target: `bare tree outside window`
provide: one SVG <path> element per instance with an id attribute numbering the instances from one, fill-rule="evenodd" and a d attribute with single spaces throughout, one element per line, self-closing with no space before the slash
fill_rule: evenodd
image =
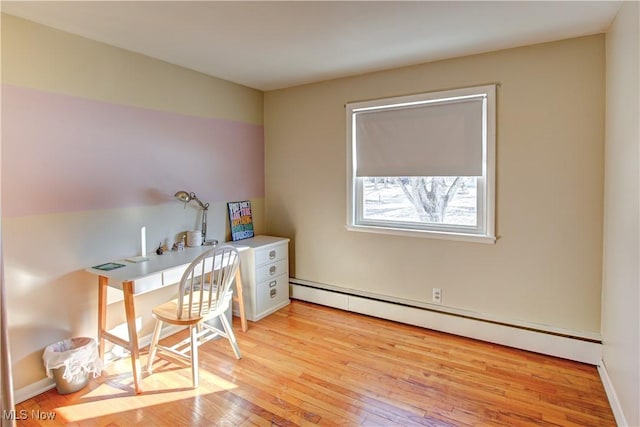
<path id="1" fill-rule="evenodd" d="M 363 193 L 365 201 L 364 212 L 364 217 L 370 219 L 427 223 L 438 224 L 469 225 L 475 226 L 477 217 L 476 177 L 377 177 L 365 179 Z"/>

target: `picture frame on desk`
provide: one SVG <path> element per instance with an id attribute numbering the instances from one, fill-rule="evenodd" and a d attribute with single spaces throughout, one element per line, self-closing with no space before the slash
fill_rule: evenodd
<path id="1" fill-rule="evenodd" d="M 251 202 L 247 200 L 245 201 L 229 202 L 228 204 L 229 221 L 231 233 L 232 241 L 237 241 L 254 237 L 254 229 L 252 219 Z"/>

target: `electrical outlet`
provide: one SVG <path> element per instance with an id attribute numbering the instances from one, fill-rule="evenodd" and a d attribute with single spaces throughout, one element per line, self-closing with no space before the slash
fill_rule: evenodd
<path id="1" fill-rule="evenodd" d="M 433 288 L 432 291 L 432 301 L 437 304 L 441 304 L 442 302 L 442 292 L 441 288 Z"/>

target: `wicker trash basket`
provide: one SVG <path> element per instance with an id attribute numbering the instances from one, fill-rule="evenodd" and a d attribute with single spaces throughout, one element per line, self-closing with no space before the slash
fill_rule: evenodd
<path id="1" fill-rule="evenodd" d="M 61 341 L 50 345 L 44 350 L 43 357 L 47 376 L 54 379 L 58 393 L 63 394 L 68 394 L 78 391 L 87 385 L 91 374 L 95 377 L 101 374 L 102 364 L 97 349 L 96 343 L 94 339 L 85 337 L 79 337 Z"/>

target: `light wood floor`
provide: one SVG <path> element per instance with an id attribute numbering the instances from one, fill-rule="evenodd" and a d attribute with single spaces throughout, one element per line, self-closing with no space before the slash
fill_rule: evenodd
<path id="1" fill-rule="evenodd" d="M 302 302 L 294 301 L 291 305 L 256 323 L 243 333 L 234 322 L 243 358 L 236 361 L 227 340 L 212 341 L 201 347 L 200 389 L 191 390 L 190 370 L 176 362 L 157 360 L 154 373 L 143 377 L 144 392 L 137 396 L 133 393 L 129 359 L 110 364 L 101 377 L 93 380 L 84 390 L 68 395 L 59 395 L 54 389 L 18 405 L 18 412 L 29 416 L 17 425 L 139 426 L 336 425 L 398 426 L 418 425 L 439 426 L 543 425 L 614 426 L 615 422 L 595 367 L 364 316 Z M 55 421 L 37 421 L 30 416 L 38 411 L 45 415 L 55 410 Z M 145 364 L 148 356 L 144 352 L 140 361 Z"/>

